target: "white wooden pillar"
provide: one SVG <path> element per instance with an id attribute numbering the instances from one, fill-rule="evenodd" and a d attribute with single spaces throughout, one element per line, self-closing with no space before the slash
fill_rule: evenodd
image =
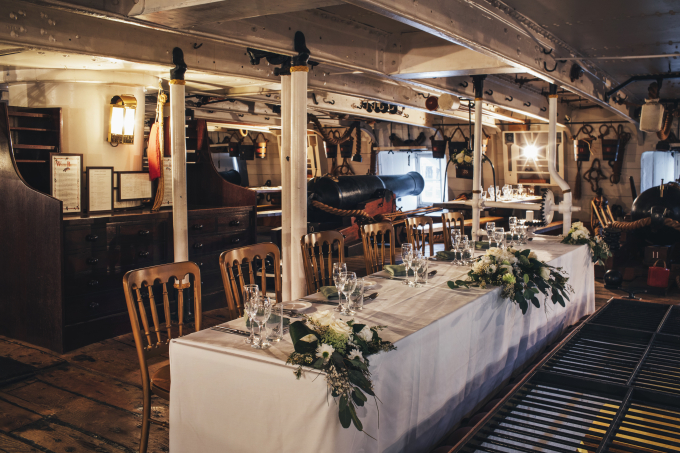
<path id="1" fill-rule="evenodd" d="M 294 300 L 306 295 L 306 287 L 300 243 L 300 238 L 307 233 L 307 180 L 306 176 L 307 166 L 307 86 L 308 66 L 291 66 L 291 75 L 282 75 L 282 153 L 281 157 L 282 191 L 282 245 L 281 249 L 283 269 L 282 282 L 282 296 L 284 301 Z"/>
<path id="2" fill-rule="evenodd" d="M 173 208 L 173 240 L 174 262 L 188 261 L 188 224 L 187 201 L 186 162 L 185 117 L 185 85 L 184 74 L 186 70 L 181 49 L 175 48 L 173 52 L 173 62 L 177 65 L 171 72 L 171 79 L 169 83 L 170 91 L 170 126 L 172 161 L 172 186 Z"/>

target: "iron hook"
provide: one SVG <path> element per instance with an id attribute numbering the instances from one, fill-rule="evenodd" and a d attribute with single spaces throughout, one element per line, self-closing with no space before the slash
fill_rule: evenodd
<path id="1" fill-rule="evenodd" d="M 544 69 L 545 71 L 550 72 L 556 72 L 554 71 L 558 68 L 557 67 L 558 62 L 556 60 L 553 69 L 548 69 L 545 60 L 543 63 Z"/>
<path id="2" fill-rule="evenodd" d="M 514 97 L 510 96 L 506 96 L 505 100 L 509 102 L 512 102 L 514 99 Z"/>
<path id="3" fill-rule="evenodd" d="M 525 102 L 523 105 L 526 107 L 530 107 L 531 106 L 531 102 Z"/>
<path id="4" fill-rule="evenodd" d="M 459 84 L 459 85 L 465 88 L 469 87 L 468 86 L 468 82 L 466 81 L 464 81 Z"/>
<path id="5" fill-rule="evenodd" d="M 493 94 L 493 90 L 489 90 L 485 91 L 485 94 L 489 95 L 487 96 L 492 96 Z"/>

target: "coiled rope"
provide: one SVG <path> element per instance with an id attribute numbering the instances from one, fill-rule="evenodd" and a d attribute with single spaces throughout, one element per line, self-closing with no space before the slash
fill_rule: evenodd
<path id="1" fill-rule="evenodd" d="M 651 218 L 647 217 L 636 221 L 629 222 L 625 222 L 615 221 L 607 226 L 627 231 L 643 228 L 650 225 L 651 225 Z M 680 222 L 673 220 L 675 219 L 665 218 L 664 221 L 664 225 L 675 229 L 680 232 Z"/>
<path id="2" fill-rule="evenodd" d="M 357 217 L 361 217 L 366 219 L 372 222 L 376 222 L 376 219 L 372 216 L 368 214 L 365 210 L 345 210 L 329 206 L 317 200 L 312 200 L 312 205 L 317 208 L 334 215 L 340 216 Z"/>

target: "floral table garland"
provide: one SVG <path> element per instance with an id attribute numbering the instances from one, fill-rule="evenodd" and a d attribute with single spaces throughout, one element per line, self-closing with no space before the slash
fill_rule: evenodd
<path id="1" fill-rule="evenodd" d="M 537 259 L 537 255 L 529 249 L 519 250 L 508 248 L 504 250 L 496 247 L 489 249 L 486 254 L 476 260 L 468 274 L 468 280 L 448 281 L 448 286 L 453 289 L 472 286 L 484 288 L 489 285 L 502 287 L 502 297 L 510 299 L 518 304 L 524 315 L 527 311 L 529 301 L 538 308 L 541 304 L 536 296 L 540 293 L 551 296 L 552 303 L 565 307 L 565 301 L 569 300 L 569 293 L 573 291 L 562 269 L 551 266 Z"/>
<path id="2" fill-rule="evenodd" d="M 582 222 L 574 222 L 567 235 L 563 238 L 562 243 L 579 245 L 586 244 L 589 246 L 591 253 L 593 262 L 598 265 L 604 265 L 604 261 L 612 255 L 608 245 L 598 235 L 591 239 L 589 231 L 585 227 Z"/>
<path id="3" fill-rule="evenodd" d="M 384 326 L 370 326 L 336 318 L 330 310 L 324 310 L 305 317 L 306 321 L 296 321 L 290 325 L 290 334 L 295 350 L 287 359 L 287 364 L 298 365 L 294 373 L 299 380 L 302 375 L 304 367 L 311 367 L 325 372 L 329 390 L 333 398 L 339 398 L 339 418 L 343 428 L 348 428 L 352 422 L 359 431 L 363 431 L 363 426 L 356 413 L 356 406 L 363 406 L 367 399 L 366 393 L 377 401 L 370 376 L 368 356 L 397 349 L 392 343 L 381 339 L 378 333 Z"/>

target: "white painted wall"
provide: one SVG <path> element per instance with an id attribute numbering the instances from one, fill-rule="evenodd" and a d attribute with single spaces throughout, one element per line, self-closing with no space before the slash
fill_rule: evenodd
<path id="1" fill-rule="evenodd" d="M 25 107 L 61 107 L 63 121 L 62 152 L 83 154 L 84 169 L 88 166 L 113 166 L 116 171 L 141 171 L 144 146 L 144 130 L 145 88 L 140 87 L 98 83 L 69 83 L 55 82 L 39 83 L 12 84 L 9 88 L 9 105 Z M 121 144 L 113 148 L 107 140 L 110 111 L 110 103 L 112 96 L 127 94 L 134 95 L 137 101 L 137 109 L 134 144 Z"/>

